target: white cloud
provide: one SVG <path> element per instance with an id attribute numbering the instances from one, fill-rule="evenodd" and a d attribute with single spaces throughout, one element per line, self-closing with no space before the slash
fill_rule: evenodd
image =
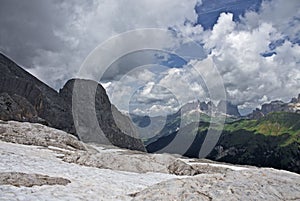
<path id="1" fill-rule="evenodd" d="M 151 107 L 145 108 L 144 109 L 136 108 L 132 111 L 133 114 L 142 115 L 140 116 L 146 115 L 151 117 L 160 116 L 166 116 L 167 114 L 171 114 L 178 111 L 181 108 L 179 107 L 175 107 L 171 105 L 152 105 Z"/>
<path id="2" fill-rule="evenodd" d="M 143 28 L 163 28 L 167 29 L 168 27 L 182 24 L 187 20 L 195 22 L 197 18 L 194 8 L 197 2 L 196 0 L 187 1 L 175 0 L 126 0 L 114 1 L 108 0 L 70 1 L 51 1 L 45 2 L 41 1 L 31 0 L 25 3 L 9 0 L 11 1 L 5 1 L 1 7 L 1 16 L 0 23 L 3 25 L 0 31 L 1 37 L 1 50 L 10 55 L 21 64 L 30 68 L 32 72 L 45 82 L 56 88 L 62 87 L 63 83 L 68 79 L 74 77 L 85 57 L 99 44 L 111 37 L 117 34 L 134 29 Z M 161 41 L 162 45 L 165 41 Z"/>
<path id="3" fill-rule="evenodd" d="M 135 70 L 125 76 L 119 81 L 112 81 L 110 86 L 106 88 L 113 104 L 117 105 L 122 110 L 128 109 L 129 105 L 134 108 L 133 111 L 145 114 L 150 114 L 155 116 L 177 111 L 179 107 L 191 100 L 200 99 L 205 100 L 205 93 L 200 81 L 198 72 L 190 66 L 185 66 L 182 68 L 171 68 L 163 67 L 159 73 L 155 74 L 149 69 Z M 145 79 L 147 76 L 149 79 Z"/>
<path id="4" fill-rule="evenodd" d="M 188 2 L 183 2 L 179 0 L 153 0 L 126 0 L 118 1 L 102 0 L 100 1 L 96 1 L 93 8 L 87 12 L 83 10 L 78 16 L 75 24 L 79 24 L 76 35 L 80 42 L 77 48 L 85 51 L 79 52 L 79 57 L 83 58 L 95 47 L 111 37 L 121 33 L 135 29 L 148 28 L 163 28 L 167 29 L 169 26 L 173 26 L 183 24 L 185 20 L 189 20 L 193 22 L 198 18 L 194 10 L 197 1 L 193 0 Z M 131 49 L 128 47 L 138 42 L 135 37 L 129 38 L 127 37 L 125 42 L 119 41 L 120 42 L 113 47 L 116 49 L 110 49 L 111 52 L 117 52 L 123 49 Z M 173 41 L 169 41 L 165 38 L 161 38 L 153 36 L 151 40 L 148 41 L 149 44 L 155 43 L 160 45 L 162 48 L 174 43 Z M 78 68 L 80 63 L 77 63 L 77 70 Z"/>
<path id="5" fill-rule="evenodd" d="M 216 24 L 213 28 L 209 37 L 205 41 L 205 47 L 211 48 L 215 46 L 222 45 L 218 43 L 223 39 L 223 38 L 229 34 L 233 31 L 235 27 L 235 23 L 231 20 L 233 20 L 233 14 L 229 13 L 228 14 L 222 13 L 221 13 L 219 18 Z"/>
<path id="6" fill-rule="evenodd" d="M 221 13 L 219 18 L 212 30 L 204 31 L 201 25 L 194 26 L 197 16 L 194 10 L 197 1 L 165 0 L 122 0 L 118 1 L 104 0 L 77 1 L 73 2 L 65 1 L 53 1 L 45 2 L 32 0 L 25 3 L 7 1 L 1 6 L 0 21 L 3 25 L 0 34 L 1 49 L 9 54 L 15 52 L 13 58 L 21 58 L 20 62 L 31 67 L 30 71 L 51 86 L 58 88 L 68 79 L 75 76 L 84 58 L 100 43 L 116 34 L 139 28 L 173 28 L 176 32 L 172 41 L 162 38 L 157 41 L 149 41 L 149 44 L 156 42 L 163 48 L 169 45 L 178 45 L 177 38 L 181 44 L 189 43 L 188 37 L 203 45 L 204 51 L 197 55 L 203 55 L 201 59 L 189 61 L 189 64 L 197 64 L 197 70 L 207 78 L 206 84 L 214 85 L 214 75 L 204 67 L 212 61 L 222 75 L 227 92 L 228 98 L 236 103 L 241 104 L 241 108 L 252 108 L 266 101 L 282 98 L 289 99 L 299 93 L 300 83 L 300 47 L 295 41 L 299 43 L 300 29 L 300 0 L 281 0 L 263 1 L 261 9 L 257 12 L 251 11 L 247 12 L 240 22 L 234 22 L 232 13 Z M 132 94 L 140 87 L 148 83 L 154 83 L 166 88 L 179 100 L 180 104 L 199 97 L 207 97 L 202 82 L 197 73 L 189 69 L 188 65 L 183 68 L 162 69 L 158 74 L 146 69 L 142 70 L 134 70 L 126 73 L 127 68 L 123 69 L 114 69 L 110 76 L 116 73 L 124 75 L 120 81 L 107 81 L 105 86 L 113 103 L 123 110 L 127 110 Z M 151 61 L 152 57 L 148 55 L 144 57 L 137 55 L 128 60 Z M 277 53 L 269 57 L 263 57 L 262 54 L 273 51 Z M 148 98 L 158 97 L 158 93 L 154 95 L 152 86 L 152 94 L 147 91 Z M 19 14 L 9 18 L 5 16 L 7 12 L 15 14 L 17 10 Z M 137 41 L 133 38 L 123 44 L 133 44 Z M 118 50 L 123 48 L 121 44 L 116 44 L 114 49 Z M 24 7 L 24 9 L 15 10 L 15 4 Z M 170 96 L 160 97 L 171 103 Z M 282 41 L 270 49 L 270 44 L 276 44 L 276 41 Z M 129 68 L 132 63 L 122 60 Z M 205 52 L 208 59 L 201 61 Z M 158 110 L 158 106 L 154 107 L 152 111 Z M 118 67 L 120 63 L 116 62 L 114 66 Z M 196 48 L 189 47 L 193 50 L 200 51 Z M 38 18 L 36 12 L 41 12 Z M 7 23 L 8 18 L 11 22 Z M 186 51 L 190 54 L 194 53 Z"/>
<path id="7" fill-rule="evenodd" d="M 202 43 L 210 59 L 204 59 L 203 61 L 195 60 L 188 63 L 195 66 L 200 75 L 187 68 L 173 68 L 161 72 L 161 77 L 151 83 L 152 88 L 156 84 L 165 87 L 174 94 L 181 104 L 197 98 L 207 99 L 207 95 L 198 76 L 207 77 L 205 85 L 213 86 L 216 75 L 206 69 L 206 65 L 211 65 L 207 62 L 213 61 L 222 77 L 226 88 L 228 99 L 239 105 L 240 103 L 240 108 L 248 111 L 267 101 L 282 98 L 287 100 L 299 93 L 300 83 L 300 48 L 298 44 L 294 44 L 293 40 L 300 32 L 296 23 L 300 5 L 299 1 L 291 1 L 291 6 L 282 0 L 275 0 L 262 3 L 262 7 L 257 14 L 250 10 L 241 20 L 241 22 L 234 22 L 232 13 L 221 13 L 217 22 L 211 30 L 204 31 L 200 25 L 193 26 L 189 23 L 175 26 L 178 38 L 183 44 L 188 41 L 183 39 L 189 37 L 198 42 Z M 269 45 L 279 40 L 284 40 L 283 44 L 279 44 L 271 50 Z M 262 54 L 272 51 L 277 53 L 267 57 L 263 57 Z M 149 93 L 150 88 L 144 92 Z M 218 90 L 217 85 L 214 90 Z M 294 25 L 289 27 L 286 25 Z"/>
<path id="8" fill-rule="evenodd" d="M 258 13 L 248 12 L 240 24 L 232 21 L 232 14 L 221 14 L 209 37 L 204 39 L 205 43 L 204 47 L 211 52 L 210 55 L 214 57 L 214 62 L 223 78 L 227 93 L 229 99 L 238 104 L 242 104 L 241 108 L 250 107 L 255 107 L 268 100 L 279 99 L 283 97 L 287 100 L 299 93 L 300 83 L 299 77 L 300 61 L 300 50 L 298 44 L 294 44 L 287 38 L 293 38 L 293 33 L 284 28 L 284 24 L 290 22 L 299 14 L 300 1 L 292 1 L 292 6 L 282 4 L 288 4 L 284 1 L 278 0 L 279 1 L 264 2 L 262 10 Z M 270 51 L 269 45 L 274 41 L 285 38 L 285 42 L 274 49 L 276 53 L 270 57 L 262 57 L 263 53 Z M 295 25 L 291 30 L 297 29 Z M 287 8 L 285 11 L 280 10 Z"/>

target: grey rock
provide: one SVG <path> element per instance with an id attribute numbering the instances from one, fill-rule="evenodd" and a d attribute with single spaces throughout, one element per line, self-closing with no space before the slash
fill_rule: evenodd
<path id="1" fill-rule="evenodd" d="M 94 148 L 92 152 L 89 147 L 88 151 L 78 151 L 65 153 L 65 154 L 62 158 L 62 160 L 69 163 L 73 163 L 85 166 L 124 171 L 140 173 L 153 172 L 165 173 L 178 175 L 185 176 L 193 176 L 199 174 L 204 174 L 223 173 L 231 170 L 220 167 L 214 167 L 206 163 L 208 162 L 200 159 L 194 159 L 193 163 L 191 164 L 186 163 L 183 159 L 178 156 L 169 154 L 149 154 L 142 152 L 127 150 L 122 150 L 111 147 L 107 147 L 106 149 L 96 152 Z"/>
<path id="2" fill-rule="evenodd" d="M 11 121 L 6 122 L 0 120 L 0 140 L 7 142 L 29 145 L 33 145 L 47 147 L 51 146 L 56 147 L 67 150 L 86 150 L 85 146 L 82 142 L 77 140 L 77 138 L 72 135 L 66 133 L 66 132 L 51 128 L 41 124 L 24 122 L 23 123 Z"/>
<path id="3" fill-rule="evenodd" d="M 138 134 L 129 118 L 124 115 L 120 112 L 111 104 L 103 87 L 95 81 L 79 79 L 70 79 L 60 91 L 61 95 L 68 104 L 73 106 L 73 113 L 77 116 L 74 120 L 76 129 L 81 140 L 85 142 L 94 142 L 102 144 L 112 144 L 119 147 L 136 150 L 145 151 L 142 141 L 138 138 Z"/>
<path id="4" fill-rule="evenodd" d="M 272 101 L 271 103 L 267 104 L 263 104 L 262 107 L 261 112 L 265 115 L 271 112 L 284 111 L 285 111 L 286 104 L 284 102 L 280 101 Z"/>
<path id="5" fill-rule="evenodd" d="M 174 179 L 162 182 L 147 188 L 139 192 L 131 194 L 134 200 L 145 200 L 149 201 L 160 200 L 193 200 L 197 201 L 204 200 L 214 200 L 218 201 L 225 200 L 268 200 L 272 201 L 287 200 L 300 200 L 300 190 L 299 192 L 300 184 L 299 175 L 289 173 L 285 174 L 279 171 L 270 169 L 252 169 L 254 170 L 233 171 L 229 171 L 224 174 L 216 173 L 218 174 L 201 174 L 190 178 Z"/>
<path id="6" fill-rule="evenodd" d="M 111 105 L 111 109 L 113 116 L 115 122 L 117 126 L 121 131 L 127 135 L 128 135 L 135 138 L 140 138 L 139 133 L 137 129 L 134 125 L 130 118 L 127 116 L 123 114 L 112 104 Z"/>
<path id="7" fill-rule="evenodd" d="M 255 111 L 254 109 L 252 113 L 248 115 L 248 118 L 253 119 L 259 119 L 265 116 L 263 112 L 261 112 L 257 107 Z"/>
<path id="8" fill-rule="evenodd" d="M 175 160 L 173 163 L 168 166 L 169 171 L 171 174 L 182 175 L 186 175 L 193 176 L 200 173 L 200 171 L 194 168 L 192 167 L 194 166 L 189 165 L 184 162 L 180 160 Z"/>
<path id="9" fill-rule="evenodd" d="M 129 118 L 120 113 L 115 107 L 111 105 L 109 100 L 103 87 L 96 82 L 89 80 L 77 80 L 77 84 L 86 86 L 81 92 L 83 94 L 74 94 L 81 99 L 80 106 L 74 109 L 73 101 L 73 88 L 75 79 L 69 80 L 62 89 L 58 92 L 53 89 L 42 82 L 20 67 L 4 55 L 0 53 L 0 70 L 2 75 L 0 79 L 0 93 L 7 93 L 3 99 L 10 99 L 2 103 L 0 98 L 0 116 L 4 120 L 20 120 L 24 121 L 45 123 L 52 127 L 63 130 L 76 136 L 82 138 L 82 140 L 100 143 L 111 144 L 125 148 L 140 150 L 145 152 L 145 148 Z M 82 115 L 87 111 L 94 111 L 93 115 Z M 97 94 L 90 93 L 89 89 L 95 89 Z M 73 115 L 75 111 L 76 118 L 77 118 L 74 125 Z M 25 116 L 23 115 L 24 108 L 26 109 Z M 86 97 L 91 94 L 95 96 Z M 77 108 L 80 112 L 76 113 Z M 8 107 L 7 104 L 14 107 Z M 35 118 L 30 118 L 32 116 Z"/>
<path id="10" fill-rule="evenodd" d="M 205 102 L 200 102 L 200 110 L 203 111 L 208 111 L 209 109 L 208 103 L 207 105 Z"/>
<path id="11" fill-rule="evenodd" d="M 298 103 L 298 99 L 296 98 L 292 98 L 290 102 L 291 103 Z"/>
<path id="12" fill-rule="evenodd" d="M 292 98 L 292 100 L 288 103 L 278 100 L 272 101 L 270 103 L 266 103 L 262 105 L 261 110 L 260 109 L 252 110 L 254 111 L 247 116 L 247 117 L 251 119 L 258 119 L 268 114 L 268 113 L 277 112 L 286 112 L 299 113 L 300 111 L 300 93 L 297 98 Z"/>
<path id="13" fill-rule="evenodd" d="M 193 101 L 195 102 L 190 102 L 185 104 L 181 107 L 181 111 L 184 113 L 194 110 L 200 109 L 200 102 L 198 101 Z M 204 101 L 202 104 L 206 104 Z M 202 111 L 206 111 L 208 110 L 204 110 Z"/>
<path id="14" fill-rule="evenodd" d="M 216 107 L 212 101 L 208 101 L 207 104 L 208 107 L 208 111 L 215 111 L 216 109 Z"/>
<path id="15" fill-rule="evenodd" d="M 71 183 L 71 181 L 67 179 L 59 177 L 51 177 L 47 175 L 35 174 L 30 174 L 19 172 L 0 172 L 0 185 L 12 185 L 18 187 L 22 186 L 29 187 L 35 186 L 50 185 L 66 185 L 70 183 Z"/>
<path id="16" fill-rule="evenodd" d="M 101 151 L 96 153 L 77 151 L 74 153 L 69 153 L 64 156 L 62 160 L 69 163 L 74 163 L 85 166 L 124 171 L 140 173 L 152 172 L 169 173 L 168 164 L 170 164 L 177 159 L 171 155 L 157 154 L 150 155 L 142 152 L 135 152 L 124 150 L 118 150 L 114 151 Z"/>
<path id="17" fill-rule="evenodd" d="M 9 94 L 10 96 L 17 95 L 25 99 L 33 106 L 37 113 L 39 117 L 46 120 L 50 126 L 60 129 L 64 130 L 71 133 L 75 133 L 72 124 L 72 113 L 66 111 L 70 110 L 70 106 L 65 103 L 58 93 L 58 92 L 51 88 L 23 69 L 4 55 L 0 53 L 0 70 L 2 75 L 0 79 L 0 93 L 4 92 Z"/>
<path id="18" fill-rule="evenodd" d="M 15 94 L 14 94 L 10 96 L 9 94 L 5 93 L 1 93 L 0 96 L 0 119 L 5 120 L 10 120 L 25 121 L 44 124 L 47 125 L 48 123 L 44 120 L 38 116 L 37 112 L 33 106 L 24 98 Z"/>
<path id="19" fill-rule="evenodd" d="M 76 199 L 85 200 L 180 200 L 262 200 L 268 201 L 287 200 L 300 200 L 300 178 L 299 174 L 268 168 L 257 168 L 249 166 L 236 166 L 205 160 L 181 158 L 177 155 L 163 154 L 151 154 L 114 147 L 91 144 L 86 144 L 77 140 L 74 136 L 43 125 L 29 123 L 0 121 L 0 133 L 16 133 L 8 139 L 23 133 L 22 138 L 15 143 L 26 142 L 33 138 L 36 143 L 32 144 L 48 148 L 42 149 L 36 146 L 27 146 L 8 143 L 0 141 L 1 157 L 0 169 L 5 172 L 0 173 L 0 198 L 11 200 L 15 199 L 31 200 L 44 199 L 48 200 L 58 197 L 62 200 L 72 200 Z M 58 141 L 54 146 L 66 148 L 61 152 L 65 156 L 61 157 L 47 144 L 53 141 Z M 36 185 L 65 185 L 67 186 L 47 186 L 28 188 L 18 188 L 14 186 L 24 186 L 29 187 Z M 76 143 L 80 144 L 87 149 L 76 148 Z M 74 140 L 73 145 L 69 147 L 70 138 Z M 170 175 L 170 173 L 178 173 L 185 176 Z M 48 136 L 39 139 L 40 133 Z M 27 173 L 20 172 L 19 169 L 25 169 Z M 56 139 L 58 135 L 65 139 Z M 201 174 L 191 174 L 197 171 Z M 71 162 L 76 164 L 69 164 L 64 162 Z M 71 185 L 67 185 L 71 180 Z M 111 170 L 102 170 L 106 168 Z"/>
<path id="20" fill-rule="evenodd" d="M 236 117 L 240 117 L 241 116 L 238 109 L 237 105 L 232 104 L 230 101 L 221 100 L 216 107 L 212 101 L 204 102 L 200 102 L 199 100 L 197 101 L 191 102 L 186 104 L 182 106 L 181 111 L 185 112 L 183 113 L 195 110 L 199 110 L 204 113 L 210 115 L 212 112 L 215 113 L 223 114 L 232 116 Z"/>

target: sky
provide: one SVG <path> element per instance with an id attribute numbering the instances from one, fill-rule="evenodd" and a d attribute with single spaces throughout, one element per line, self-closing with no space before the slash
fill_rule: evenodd
<path id="1" fill-rule="evenodd" d="M 191 0 L 187 1 L 177 0 L 89 0 L 85 1 L 73 0 L 68 1 L 50 0 L 43 1 L 37 0 L 18 1 L 14 0 L 1 0 L 0 15 L 0 51 L 8 56 L 31 73 L 58 91 L 68 79 L 75 77 L 82 77 L 79 73 L 83 63 L 91 52 L 97 47 L 113 37 L 119 37 L 125 32 L 137 29 L 154 28 L 164 29 L 170 31 L 170 37 L 165 38 L 157 37 L 154 32 L 149 39 L 149 47 L 153 44 L 159 44 L 159 50 L 144 49 L 126 54 L 112 61 L 109 67 L 101 77 L 92 77 L 103 84 L 111 100 L 120 110 L 140 114 L 160 115 L 176 111 L 184 103 L 197 99 L 204 101 L 210 100 L 210 86 L 214 84 L 214 78 L 205 66 L 212 65 L 216 67 L 222 79 L 227 99 L 237 105 L 243 114 L 247 113 L 264 103 L 277 99 L 288 101 L 300 92 L 300 0 L 223 0 Z M 117 43 L 109 51 L 114 52 L 138 42 L 137 38 L 129 37 L 127 43 Z M 200 75 L 192 69 L 196 66 L 201 66 Z"/>

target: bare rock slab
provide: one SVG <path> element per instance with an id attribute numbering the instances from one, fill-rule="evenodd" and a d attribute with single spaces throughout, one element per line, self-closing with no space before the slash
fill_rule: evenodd
<path id="1" fill-rule="evenodd" d="M 1 172 L 0 175 L 0 185 L 12 185 L 18 187 L 23 186 L 27 187 L 47 185 L 66 185 L 72 182 L 69 180 L 64 178 L 58 177 L 51 177 L 47 175 L 35 174 L 30 174 L 19 172 Z"/>

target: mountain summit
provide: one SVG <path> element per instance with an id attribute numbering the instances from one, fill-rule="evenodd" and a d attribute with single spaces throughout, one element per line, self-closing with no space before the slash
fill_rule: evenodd
<path id="1" fill-rule="evenodd" d="M 288 103 L 278 100 L 272 101 L 270 103 L 266 103 L 262 105 L 261 109 L 256 108 L 252 113 L 248 115 L 249 118 L 254 119 L 258 119 L 270 113 L 275 112 L 284 112 L 299 113 L 300 115 L 300 95 L 299 93 L 298 98 L 292 98 L 292 100 Z"/>
<path id="2" fill-rule="evenodd" d="M 141 140 L 137 138 L 138 134 L 131 122 L 130 119 L 117 110 L 110 102 L 104 89 L 99 83 L 91 80 L 87 80 L 73 79 L 68 81 L 62 89 L 58 92 L 53 89 L 20 67 L 6 56 L 0 53 L 0 69 L 1 73 L 0 84 L 0 119 L 9 120 L 25 121 L 42 123 L 50 126 L 73 134 L 85 140 L 90 142 L 107 143 L 107 139 L 113 144 L 120 147 L 145 151 L 144 146 Z M 83 96 L 80 100 L 84 108 L 92 109 L 96 111 L 96 121 L 101 130 L 94 130 L 90 125 L 88 119 L 80 122 L 84 124 L 77 125 L 76 129 L 74 124 L 72 110 L 72 100 L 73 86 L 76 81 L 80 85 L 84 85 L 87 89 L 93 86 L 97 87 L 96 98 L 88 99 Z M 104 134 L 105 139 L 97 138 L 92 138 L 89 136 L 99 136 Z M 88 101 L 95 100 L 95 105 Z M 94 108 L 90 108 L 89 105 L 94 105 Z"/>

